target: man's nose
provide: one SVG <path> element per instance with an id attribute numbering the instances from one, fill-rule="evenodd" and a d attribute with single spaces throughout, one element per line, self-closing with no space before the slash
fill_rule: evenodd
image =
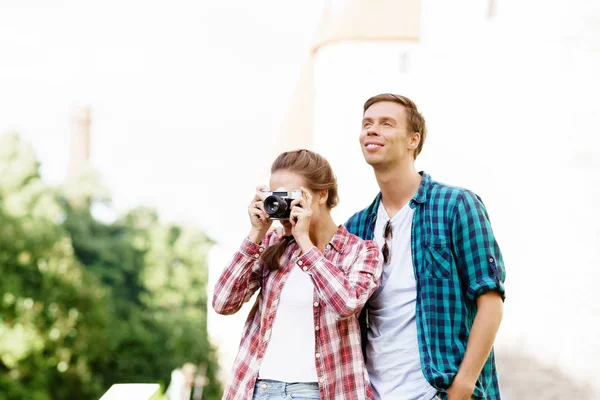
<path id="1" fill-rule="evenodd" d="M 379 136 L 379 132 L 376 126 L 377 125 L 374 125 L 367 129 L 367 136 Z"/>

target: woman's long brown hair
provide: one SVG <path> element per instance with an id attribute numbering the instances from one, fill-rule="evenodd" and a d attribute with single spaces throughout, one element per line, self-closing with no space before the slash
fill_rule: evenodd
<path id="1" fill-rule="evenodd" d="M 272 165 L 271 170 L 271 174 L 281 170 L 289 171 L 297 174 L 303 177 L 306 187 L 315 193 L 324 190 L 328 190 L 327 206 L 330 210 L 337 205 L 339 200 L 338 193 L 337 181 L 329 162 L 322 156 L 312 151 L 304 149 L 286 152 L 279 155 Z M 270 270 L 276 270 L 280 268 L 280 260 L 293 236 L 284 236 L 279 242 L 266 248 L 262 254 L 261 259 Z"/>

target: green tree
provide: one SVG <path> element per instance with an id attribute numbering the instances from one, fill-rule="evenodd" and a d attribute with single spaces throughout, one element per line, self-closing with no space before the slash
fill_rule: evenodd
<path id="1" fill-rule="evenodd" d="M 206 319 L 207 252 L 212 243 L 203 233 L 192 227 L 162 223 L 155 211 L 145 208 L 135 208 L 111 224 L 96 220 L 87 208 L 71 206 L 64 197 L 94 200 L 98 192 L 106 199 L 105 191 L 98 189 L 97 174 L 81 185 L 70 185 L 67 192 L 44 185 L 39 174 L 39 164 L 31 147 L 14 134 L 0 135 L 0 299 L 0 399 L 96 399 L 115 382 L 159 382 L 166 385 L 174 368 L 188 362 L 206 366 L 210 384 L 204 391 L 204 399 L 219 399 L 222 389 L 215 379 L 216 365 L 214 352 L 207 338 Z"/>
<path id="2" fill-rule="evenodd" d="M 208 341 L 207 332 L 207 296 L 206 287 L 208 280 L 207 255 L 213 242 L 195 227 L 160 223 L 155 211 L 145 208 L 138 208 L 127 214 L 120 222 L 132 228 L 129 240 L 136 248 L 145 252 L 145 268 L 141 276 L 145 291 L 139 296 L 144 305 L 153 311 L 155 318 L 164 326 L 170 327 L 169 335 L 166 342 L 166 347 L 177 367 L 190 361 L 207 367 L 207 375 L 211 383 L 204 391 L 205 398 L 218 398 L 222 395 L 220 386 L 216 384 L 216 356 Z"/>
<path id="3" fill-rule="evenodd" d="M 193 228 L 161 223 L 157 213 L 151 209 L 140 207 L 129 212 L 113 223 L 107 224 L 95 220 L 87 210 L 69 209 L 65 225 L 71 234 L 76 256 L 90 271 L 112 289 L 114 305 L 113 313 L 118 317 L 113 337 L 118 357 L 114 357 L 102 375 L 110 382 L 128 381 L 137 382 L 155 382 L 159 376 L 163 384 L 167 384 L 171 371 L 186 362 L 206 365 L 211 384 L 205 389 L 206 398 L 218 398 L 221 389 L 214 378 L 216 373 L 214 353 L 207 338 L 207 301 L 206 297 L 207 269 L 206 254 L 212 242 L 201 232 Z"/>
<path id="4" fill-rule="evenodd" d="M 30 399 L 89 398 L 104 389 L 102 377 L 94 375 L 93 362 L 107 356 L 98 350 L 97 344 L 107 343 L 110 315 L 106 312 L 107 292 L 92 275 L 85 272 L 74 257 L 70 237 L 61 225 L 64 214 L 59 195 L 40 180 L 38 163 L 32 149 L 15 134 L 0 135 L 0 277 L 0 389 L 0 399 Z"/>

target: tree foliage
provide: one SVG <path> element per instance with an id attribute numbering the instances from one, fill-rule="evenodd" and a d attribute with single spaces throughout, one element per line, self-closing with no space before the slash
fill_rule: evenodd
<path id="1" fill-rule="evenodd" d="M 212 243 L 203 233 L 192 227 L 162 223 L 155 211 L 145 208 L 132 209 L 114 222 L 108 223 L 96 220 L 87 208 L 71 207 L 62 190 L 44 184 L 39 173 L 39 164 L 31 147 L 15 134 L 0 135 L 0 400 L 94 399 L 99 397 L 115 382 L 158 382 L 166 386 L 172 370 L 186 362 L 207 365 L 210 385 L 204 389 L 204 398 L 218 398 L 221 389 L 214 378 L 216 367 L 214 352 L 207 339 L 206 314 L 207 252 Z M 81 186 L 90 193 L 90 184 Z"/>

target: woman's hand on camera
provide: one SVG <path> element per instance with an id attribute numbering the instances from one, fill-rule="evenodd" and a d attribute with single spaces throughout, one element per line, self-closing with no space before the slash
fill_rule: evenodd
<path id="1" fill-rule="evenodd" d="M 306 253 L 313 245 L 309 236 L 309 229 L 312 216 L 312 196 L 308 190 L 302 187 L 301 186 L 302 197 L 291 202 L 290 222 L 292 226 L 292 234 L 298 244 L 301 248 L 303 253 Z"/>
<path id="2" fill-rule="evenodd" d="M 248 236 L 248 239 L 258 244 L 262 239 L 272 224 L 272 220 L 268 218 L 268 216 L 264 209 L 264 204 L 263 202 L 266 196 L 262 191 L 267 186 L 257 186 L 254 198 L 248 207 L 248 212 L 251 222 L 251 230 Z"/>

